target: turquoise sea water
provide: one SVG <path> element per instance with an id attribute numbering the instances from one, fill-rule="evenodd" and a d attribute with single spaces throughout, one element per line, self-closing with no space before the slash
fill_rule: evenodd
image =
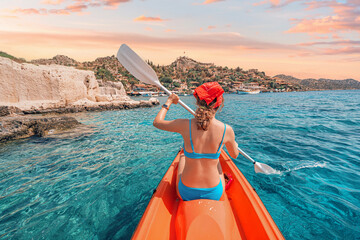
<path id="1" fill-rule="evenodd" d="M 182 145 L 181 135 L 154 129 L 152 122 L 160 107 L 156 108 L 74 114 L 76 118 L 91 128 L 73 133 L 49 136 L 44 138 L 34 137 L 0 145 L 0 239 L 130 239 L 149 201 L 154 190 Z M 216 117 L 233 127 L 240 147 L 255 159 L 282 172 L 277 175 L 254 174 L 252 163 L 240 156 L 234 161 L 255 189 L 286 239 L 360 239 L 360 91 L 346 91 L 303 92 L 249 95 L 225 95 L 225 107 Z M 179 106 L 172 106 L 167 118 L 191 118 L 190 114 Z M 194 107 L 193 97 L 182 97 L 183 101 Z M 159 98 L 163 103 L 166 98 Z"/>

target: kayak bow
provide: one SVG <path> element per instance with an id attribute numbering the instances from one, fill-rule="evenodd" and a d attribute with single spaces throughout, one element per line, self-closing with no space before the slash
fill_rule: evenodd
<path id="1" fill-rule="evenodd" d="M 255 191 L 223 149 L 219 159 L 224 173 L 232 176 L 233 180 L 224 192 L 220 201 L 202 199 L 190 201 L 183 201 L 178 198 L 176 191 L 176 176 L 179 159 L 183 149 L 177 155 L 156 189 L 133 235 L 132 239 L 154 239 L 158 240 L 163 239 L 217 239 L 284 239 L 281 233 L 260 199 Z"/>

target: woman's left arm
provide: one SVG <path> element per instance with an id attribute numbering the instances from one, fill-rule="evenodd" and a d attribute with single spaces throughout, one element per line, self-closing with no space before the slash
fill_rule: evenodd
<path id="1" fill-rule="evenodd" d="M 183 122 L 186 120 L 182 119 L 178 119 L 170 121 L 166 121 L 165 118 L 167 112 L 172 104 L 177 104 L 179 100 L 179 97 L 175 94 L 171 94 L 155 118 L 153 124 L 156 128 L 167 131 L 180 133 L 182 129 Z"/>

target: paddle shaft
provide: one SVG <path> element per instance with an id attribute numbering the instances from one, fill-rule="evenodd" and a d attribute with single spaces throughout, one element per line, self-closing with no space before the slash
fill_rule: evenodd
<path id="1" fill-rule="evenodd" d="M 180 100 L 177 102 L 193 115 L 195 116 L 195 112 L 183 102 Z M 161 84 L 158 84 L 158 85 L 161 89 L 165 91 L 165 93 L 169 95 L 169 97 L 172 93 Z"/>
<path id="2" fill-rule="evenodd" d="M 178 103 L 182 106 L 193 115 L 195 116 L 195 112 L 183 102 L 180 99 Z M 254 160 L 241 149 L 238 147 L 239 152 L 246 158 L 252 162 L 254 164 L 257 162 Z M 169 95 L 169 97 L 172 93 L 161 84 L 159 84 L 161 83 L 157 84 L 161 89 L 165 91 L 165 93 Z"/>

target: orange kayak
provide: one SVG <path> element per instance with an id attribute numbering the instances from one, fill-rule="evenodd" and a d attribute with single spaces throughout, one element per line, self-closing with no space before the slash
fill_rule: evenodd
<path id="1" fill-rule="evenodd" d="M 183 201 L 178 198 L 176 191 L 176 176 L 181 149 L 159 184 L 150 201 L 133 235 L 132 239 L 138 240 L 151 239 L 157 240 L 178 239 L 210 240 L 231 239 L 284 239 L 281 233 L 260 199 L 255 191 L 223 149 L 219 159 L 224 173 L 232 176 L 233 180 L 219 201 L 202 199 L 189 201 Z"/>

